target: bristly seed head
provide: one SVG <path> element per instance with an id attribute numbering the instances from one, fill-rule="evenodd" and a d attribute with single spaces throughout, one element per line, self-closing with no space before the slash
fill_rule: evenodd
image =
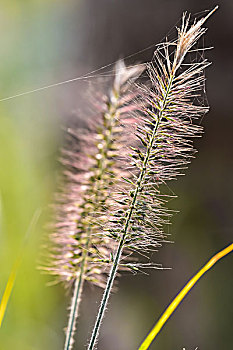
<path id="1" fill-rule="evenodd" d="M 166 238 L 164 231 L 164 225 L 170 224 L 172 212 L 167 209 L 166 203 L 170 196 L 161 192 L 160 187 L 183 173 L 195 153 L 192 143 L 193 137 L 200 137 L 203 131 L 199 123 L 200 118 L 207 112 L 209 108 L 199 103 L 199 99 L 204 93 L 204 85 L 205 81 L 204 70 L 209 64 L 205 59 L 193 60 L 188 64 L 186 57 L 201 36 L 207 30 L 201 27 L 209 15 L 189 26 L 189 17 L 183 15 L 181 28 L 178 28 L 178 38 L 176 42 L 165 42 L 159 45 L 155 52 L 153 61 L 146 66 L 150 80 L 150 85 L 138 85 L 138 103 L 141 107 L 136 109 L 134 115 L 136 119 L 135 128 L 135 134 L 138 140 L 135 148 L 127 141 L 128 151 L 124 160 L 127 172 L 122 179 L 121 187 L 116 188 L 112 197 L 109 224 L 104 227 L 105 231 L 113 240 L 118 241 L 122 248 L 144 255 L 156 249 Z M 141 268 L 155 265 L 135 262 L 135 266 Z M 170 49 L 175 46 L 174 52 Z M 124 260 L 124 255 L 120 260 Z"/>
<path id="2" fill-rule="evenodd" d="M 67 140 L 67 145 L 62 151 L 61 162 L 64 170 L 60 182 L 60 188 L 56 195 L 56 202 L 54 206 L 55 220 L 50 237 L 50 254 L 47 264 L 43 269 L 56 276 L 58 281 L 64 281 L 66 286 L 70 284 L 79 277 L 81 265 L 85 256 L 85 267 L 83 275 L 83 279 L 102 287 L 105 285 L 105 278 L 111 264 L 111 253 L 114 245 L 108 235 L 103 234 L 103 229 L 108 220 L 109 199 L 112 186 L 118 182 L 120 175 L 124 174 L 118 154 L 123 152 L 122 145 L 127 137 L 126 129 L 130 128 L 133 119 L 129 117 L 129 112 L 138 107 L 133 102 L 136 97 L 136 91 L 132 84 L 141 74 L 145 69 L 145 65 L 139 65 L 128 69 L 121 60 L 116 63 L 113 85 L 108 94 L 100 97 L 92 102 L 95 109 L 95 120 L 91 120 L 89 124 L 89 130 L 82 130 L 68 129 L 66 134 Z"/>

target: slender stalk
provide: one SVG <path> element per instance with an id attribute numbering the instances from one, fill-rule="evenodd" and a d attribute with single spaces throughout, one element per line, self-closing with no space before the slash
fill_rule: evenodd
<path id="1" fill-rule="evenodd" d="M 82 292 L 85 279 L 85 273 L 87 261 L 89 247 L 91 244 L 91 236 L 92 232 L 91 225 L 90 222 L 87 231 L 86 246 L 85 246 L 81 265 L 79 277 L 75 281 L 73 296 L 71 305 L 69 318 L 68 325 L 66 333 L 66 338 L 64 350 L 71 350 L 73 342 L 73 337 L 75 330 L 78 316 L 79 304 L 80 306 Z M 101 181 L 106 171 L 107 167 L 105 163 L 106 157 L 105 153 L 109 146 L 112 140 L 113 128 L 116 122 L 116 113 L 118 104 L 118 100 L 119 96 L 115 94 L 115 101 L 109 104 L 107 113 L 105 113 L 103 117 L 105 121 L 108 121 L 106 129 L 110 133 L 106 133 L 106 147 L 101 150 L 102 159 L 100 163 L 100 170 L 99 181 L 95 181 L 94 190 L 91 186 L 95 198 L 93 200 L 93 205 L 98 208 L 100 199 L 99 196 L 101 189 Z M 91 217 L 91 213 L 86 213 Z M 110 119 L 108 118 L 108 114 L 110 115 Z"/>
<path id="2" fill-rule="evenodd" d="M 81 300 L 82 291 L 83 289 L 85 272 L 86 262 L 88 254 L 88 250 L 90 238 L 90 236 L 88 236 L 85 250 L 83 256 L 79 277 L 75 280 L 73 296 L 71 305 L 69 318 L 68 325 L 66 333 L 66 338 L 65 343 L 64 350 L 70 350 L 72 349 L 73 337 L 76 325 L 76 323 L 78 316 L 79 307 Z"/>
<path id="3" fill-rule="evenodd" d="M 89 345 L 88 350 L 93 350 L 97 340 L 101 323 L 105 312 L 112 287 L 118 268 L 124 245 L 127 235 L 130 223 L 137 201 L 139 190 L 143 182 L 151 152 L 154 145 L 157 132 L 160 122 L 163 116 L 163 113 L 166 107 L 167 99 L 171 89 L 174 77 L 174 75 L 171 75 L 163 102 L 162 108 L 159 112 L 156 123 L 154 127 L 152 135 L 151 135 L 145 159 L 144 158 L 143 166 L 138 178 L 137 183 L 132 201 L 129 212 L 127 216 L 123 231 L 123 233 L 117 249 L 112 267 L 103 296 L 94 327 Z"/>
<path id="4" fill-rule="evenodd" d="M 168 320 L 183 300 L 188 293 L 194 286 L 203 275 L 209 270 L 221 259 L 233 251 L 233 242 L 231 244 L 219 252 L 215 255 L 196 273 L 173 300 L 170 304 L 166 309 L 157 322 L 146 338 L 141 345 L 138 350 L 147 350 L 151 344 L 163 327 Z"/>

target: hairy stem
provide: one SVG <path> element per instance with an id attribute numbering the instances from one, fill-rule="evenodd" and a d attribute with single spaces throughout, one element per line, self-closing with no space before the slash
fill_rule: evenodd
<path id="1" fill-rule="evenodd" d="M 75 331 L 76 323 L 78 316 L 78 311 L 81 300 L 82 291 L 85 279 L 85 273 L 88 254 L 88 250 L 90 245 L 91 235 L 91 225 L 90 222 L 87 231 L 86 243 L 81 265 L 79 278 L 76 279 L 75 282 L 73 295 L 69 319 L 68 326 L 66 333 L 66 338 L 64 350 L 71 350 L 73 342 L 73 336 Z M 106 134 L 106 147 L 102 149 L 101 153 L 102 157 L 100 164 L 96 167 L 100 169 L 99 181 L 91 186 L 91 190 L 94 195 L 94 206 L 98 207 L 99 203 L 99 194 L 101 190 L 101 181 L 103 176 L 107 169 L 107 165 L 105 163 L 107 156 L 104 154 L 110 145 L 113 131 L 113 127 L 115 126 L 116 113 L 118 100 L 118 95 L 115 94 L 115 103 L 111 103 L 109 104 L 107 113 L 104 114 L 103 118 L 105 122 L 107 121 L 106 131 L 109 131 Z M 111 118 L 109 120 L 108 114 Z M 91 215 L 89 212 L 87 215 Z"/>
<path id="2" fill-rule="evenodd" d="M 139 191 L 143 183 L 144 178 L 147 168 L 151 152 L 155 142 L 157 131 L 165 109 L 167 103 L 167 99 L 171 89 L 174 77 L 174 75 L 171 75 L 166 92 L 164 98 L 162 107 L 158 114 L 155 126 L 154 127 L 152 135 L 151 135 L 145 159 L 144 158 L 143 166 L 138 178 L 137 183 L 134 194 L 124 227 L 122 236 L 117 249 L 111 270 L 109 276 L 105 290 L 103 295 L 101 303 L 96 320 L 89 345 L 88 350 L 93 350 L 97 340 L 101 323 L 105 312 L 113 284 L 118 268 L 120 260 L 124 246 L 132 216 L 134 212 L 137 201 Z"/>
<path id="3" fill-rule="evenodd" d="M 90 236 L 88 236 L 86 244 L 86 248 L 84 252 L 81 266 L 80 271 L 79 277 L 75 280 L 73 296 L 71 305 L 69 318 L 68 325 L 66 333 L 66 338 L 65 343 L 64 350 L 71 350 L 72 348 L 73 341 L 73 337 L 75 330 L 77 320 L 78 316 L 79 306 L 81 301 L 81 297 L 84 283 L 84 279 L 86 263 L 87 258 L 88 254 L 88 249 L 90 240 Z"/>

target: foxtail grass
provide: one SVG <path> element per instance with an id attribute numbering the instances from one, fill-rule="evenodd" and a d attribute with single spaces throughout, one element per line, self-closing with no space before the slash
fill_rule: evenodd
<path id="1" fill-rule="evenodd" d="M 202 134 L 202 129 L 197 122 L 209 109 L 198 103 L 198 97 L 203 94 L 205 81 L 204 70 L 209 64 L 205 59 L 188 63 L 186 59 L 195 44 L 206 31 L 202 26 L 215 9 L 205 17 L 190 24 L 189 16 L 183 15 L 181 27 L 177 29 L 178 33 L 177 40 L 172 42 L 166 41 L 158 46 L 151 63 L 147 65 L 147 70 L 150 80 L 150 86 L 142 85 L 138 86 L 142 107 L 137 115 L 137 125 L 135 133 L 141 146 L 131 147 L 131 151 L 125 159 L 125 163 L 129 168 L 127 176 L 122 179 L 122 187 L 112 195 L 112 208 L 109 214 L 108 226 L 105 231 L 118 245 L 113 255 L 113 261 L 89 344 L 88 350 L 93 350 L 97 344 L 100 327 L 104 316 L 115 278 L 122 260 L 124 250 L 146 254 L 157 248 L 164 241 L 166 236 L 163 230 L 164 225 L 169 224 L 171 215 L 165 204 L 168 197 L 160 193 L 160 186 L 182 174 L 193 156 L 194 151 L 191 139 Z M 132 158 L 129 166 L 128 158 Z"/>
<path id="2" fill-rule="evenodd" d="M 93 350 L 97 344 L 100 328 L 114 284 L 116 277 L 121 270 L 130 270 L 134 272 L 146 268 L 161 268 L 160 264 L 150 261 L 150 254 L 167 241 L 165 226 L 170 224 L 173 212 L 167 208 L 167 203 L 174 194 L 164 193 L 164 189 L 169 189 L 167 182 L 182 175 L 194 156 L 193 138 L 201 136 L 203 132 L 200 121 L 209 108 L 201 101 L 205 93 L 205 69 L 210 64 L 202 55 L 197 56 L 195 52 L 199 40 L 207 30 L 202 26 L 216 8 L 206 16 L 190 24 L 190 16 L 183 15 L 181 25 L 177 30 L 177 39 L 170 41 L 166 40 L 158 45 L 151 62 L 146 65 L 146 77 L 139 78 L 145 69 L 145 65 L 137 65 L 127 68 L 123 61 L 119 61 L 115 68 L 114 78 L 108 92 L 103 95 L 98 92 L 93 104 L 95 111 L 95 118 L 89 123 L 88 130 L 79 131 L 72 127 L 67 130 L 67 144 L 63 149 L 60 159 L 63 171 L 54 207 L 55 220 L 50 237 L 49 260 L 43 269 L 56 277 L 55 282 L 62 282 L 73 290 L 64 350 L 69 350 L 73 348 L 76 326 L 84 283 L 89 282 L 105 289 L 87 350 Z"/>
<path id="3" fill-rule="evenodd" d="M 101 233 L 107 221 L 105 213 L 109 208 L 111 188 L 117 184 L 124 171 L 118 159 L 122 149 L 122 144 L 127 136 L 124 125 L 129 125 L 133 122 L 128 117 L 128 111 L 132 111 L 138 106 L 131 103 L 136 97 L 136 89 L 132 87 L 132 82 L 138 78 L 145 68 L 141 65 L 127 68 L 121 59 L 115 66 L 115 73 L 112 85 L 107 93 L 103 95 L 98 94 L 98 99 L 94 97 L 92 102 L 95 109 L 94 119 L 89 124 L 89 130 L 82 133 L 74 128 L 68 130 L 67 135 L 68 140 L 67 145 L 62 151 L 61 162 L 64 167 L 63 176 L 61 180 L 61 188 L 57 195 L 57 200 L 55 207 L 57 218 L 50 237 L 52 244 L 48 266 L 43 268 L 57 277 L 58 281 L 64 282 L 65 286 L 74 285 L 64 350 L 72 349 L 74 342 L 74 336 L 84 282 L 88 282 L 104 288 L 111 261 L 111 252 L 113 248 L 113 243 L 109 237 Z"/>

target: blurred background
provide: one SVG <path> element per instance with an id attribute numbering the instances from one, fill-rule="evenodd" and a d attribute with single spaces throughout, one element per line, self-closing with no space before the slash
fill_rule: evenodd
<path id="1" fill-rule="evenodd" d="M 232 159 L 233 141 L 232 95 L 233 53 L 233 1 L 219 0 L 220 8 L 208 22 L 208 31 L 205 37 L 205 46 L 214 46 L 214 50 L 207 51 L 206 55 L 213 63 L 206 72 L 208 101 L 211 110 L 203 121 L 205 131 L 204 138 L 194 141 L 199 152 L 184 176 L 170 186 L 179 197 L 170 203 L 172 208 L 181 212 L 174 216 L 170 232 L 173 244 L 167 244 L 154 256 L 154 260 L 173 269 L 162 271 L 153 271 L 148 275 L 123 275 L 119 282 L 119 291 L 111 297 L 109 308 L 102 328 L 99 345 L 100 350 L 135 350 L 165 307 L 191 276 L 209 257 L 232 241 L 233 223 Z M 50 278 L 37 271 L 40 246 L 46 220 L 46 209 L 52 197 L 57 170 L 57 154 L 62 141 L 60 129 L 62 124 L 79 117 L 79 111 L 82 107 L 81 96 L 88 84 L 82 80 L 71 83 L 28 95 L 0 102 L 0 295 L 2 295 L 16 255 L 34 214 L 40 208 L 42 213 L 36 225 L 31 231 L 13 292 L 0 333 L 0 350 L 45 350 L 62 349 L 64 341 L 63 329 L 66 325 L 69 296 L 65 295 L 62 286 L 45 287 Z M 179 21 L 184 10 L 200 17 L 204 10 L 213 8 L 216 4 L 208 0 L 76 0 L 71 1 L 15 0 L 2 0 L 0 6 L 0 28 L 1 34 L 0 57 L 0 99 L 39 87 L 76 77 L 135 53 L 161 41 Z M 231 349 L 233 317 L 232 296 L 233 287 L 232 272 L 232 256 L 228 256 L 203 278 L 175 313 L 150 349 L 158 349 Z M 90 334 L 102 292 L 97 288 L 86 286 L 81 310 L 78 339 L 74 349 L 84 349 Z M 127 64 L 151 59 L 154 46 L 126 60 Z"/>

